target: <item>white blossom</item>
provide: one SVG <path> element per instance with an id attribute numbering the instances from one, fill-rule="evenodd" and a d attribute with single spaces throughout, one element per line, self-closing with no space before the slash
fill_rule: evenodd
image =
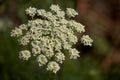
<path id="1" fill-rule="evenodd" d="M 84 28 L 86 27 L 81 24 L 73 20 L 70 20 L 69 23 L 68 23 L 71 28 L 72 29 L 73 29 L 78 32 L 81 33 L 81 32 L 85 32 L 85 29 Z"/>
<path id="2" fill-rule="evenodd" d="M 27 30 L 28 28 L 28 26 L 24 24 L 23 24 L 18 27 L 22 30 Z"/>
<path id="3" fill-rule="evenodd" d="M 59 6 L 60 5 L 51 5 L 50 8 L 52 11 L 56 12 L 61 10 Z"/>
<path id="4" fill-rule="evenodd" d="M 40 66 L 45 65 L 48 61 L 46 57 L 47 56 L 45 56 L 42 54 L 41 54 L 37 56 L 37 61 L 39 65 Z"/>
<path id="5" fill-rule="evenodd" d="M 54 61 L 50 61 L 52 62 L 49 62 L 47 66 L 47 70 L 52 71 L 53 73 L 57 73 L 55 72 L 59 71 L 60 67 L 58 63 Z"/>
<path id="6" fill-rule="evenodd" d="M 30 7 L 24 11 L 26 11 L 26 15 L 27 14 L 32 17 L 34 17 L 36 13 L 36 8 Z"/>
<path id="7" fill-rule="evenodd" d="M 37 15 L 40 16 L 44 16 L 46 13 L 47 12 L 43 9 L 39 10 L 37 10 Z"/>
<path id="8" fill-rule="evenodd" d="M 55 43 L 54 47 L 56 51 L 60 51 L 58 50 L 62 49 L 62 45 L 61 42 L 60 42 L 56 39 L 55 38 Z"/>
<path id="9" fill-rule="evenodd" d="M 63 42 L 63 45 L 64 49 L 68 49 L 67 50 L 71 48 L 72 47 L 71 44 L 70 44 L 67 42 Z"/>
<path id="10" fill-rule="evenodd" d="M 49 58 L 51 58 L 54 54 L 53 50 L 51 49 L 46 49 L 44 53 L 44 55 L 48 57 Z"/>
<path id="11" fill-rule="evenodd" d="M 56 13 L 58 14 L 56 16 L 59 18 L 65 18 L 65 12 L 63 11 L 57 11 Z"/>
<path id="12" fill-rule="evenodd" d="M 31 54 L 29 50 L 22 50 L 24 51 L 20 51 L 19 54 L 19 58 L 24 60 L 28 60 L 31 56 Z"/>
<path id="13" fill-rule="evenodd" d="M 69 41 L 74 44 L 76 44 L 78 41 L 77 37 L 72 34 L 70 34 L 69 37 Z"/>
<path id="14" fill-rule="evenodd" d="M 75 10 L 71 8 L 67 8 L 66 13 L 68 17 L 74 17 L 79 14 L 75 11 Z"/>
<path id="15" fill-rule="evenodd" d="M 16 27 L 15 29 L 11 31 L 11 37 L 18 37 L 22 35 L 23 34 L 21 29 L 20 29 Z"/>
<path id="16" fill-rule="evenodd" d="M 26 36 L 21 37 L 18 41 L 19 41 L 21 45 L 26 46 L 24 45 L 28 45 L 29 41 L 30 42 L 28 37 Z"/>
<path id="17" fill-rule="evenodd" d="M 83 35 L 81 39 L 81 43 L 83 43 L 85 45 L 92 46 L 92 44 L 93 40 L 87 35 Z"/>
<path id="18" fill-rule="evenodd" d="M 61 52 L 59 52 L 55 54 L 55 58 L 57 62 L 62 63 L 63 61 L 64 59 L 65 61 L 65 55 Z"/>
<path id="19" fill-rule="evenodd" d="M 76 59 L 81 56 L 79 56 L 79 51 L 77 51 L 77 50 L 73 48 L 74 49 L 69 49 L 70 60 L 71 59 Z"/>
<path id="20" fill-rule="evenodd" d="M 33 56 L 37 56 L 36 55 L 41 53 L 40 47 L 38 45 L 34 45 L 36 46 L 33 46 L 32 50 Z"/>

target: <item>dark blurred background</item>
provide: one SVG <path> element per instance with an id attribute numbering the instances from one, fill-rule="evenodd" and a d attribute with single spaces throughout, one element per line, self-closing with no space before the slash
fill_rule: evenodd
<path id="1" fill-rule="evenodd" d="M 0 0 L 0 80 L 120 80 L 120 0 Z M 81 53 L 80 52 L 81 57 L 77 60 L 72 60 L 66 59 L 66 60 L 62 66 L 62 68 L 56 75 L 48 72 L 42 67 L 42 68 L 38 67 L 38 64 L 34 61 L 33 60 L 27 61 L 23 61 L 18 58 L 18 53 L 22 48 L 17 42 L 16 40 L 10 37 L 10 32 L 13 28 L 18 26 L 23 23 L 26 23 L 28 19 L 24 13 L 25 13 L 25 9 L 29 7 L 30 6 L 42 9 L 47 9 L 48 11 L 50 4 L 59 4 L 63 10 L 68 7 L 73 8 L 79 12 L 79 15 L 74 18 L 75 20 L 80 22 L 86 26 L 86 33 L 84 34 L 89 34 L 92 38 L 94 40 L 93 45 L 92 47 L 86 47 L 80 44 L 80 40 L 75 46 Z M 80 37 L 80 34 L 77 34 L 78 38 Z"/>

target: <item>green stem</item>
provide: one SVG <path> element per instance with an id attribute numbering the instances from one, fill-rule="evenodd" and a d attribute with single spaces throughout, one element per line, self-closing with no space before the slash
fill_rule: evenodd
<path id="1" fill-rule="evenodd" d="M 48 77 L 47 75 L 46 80 L 57 80 L 57 74 L 51 73 L 53 72 L 48 72 Z"/>

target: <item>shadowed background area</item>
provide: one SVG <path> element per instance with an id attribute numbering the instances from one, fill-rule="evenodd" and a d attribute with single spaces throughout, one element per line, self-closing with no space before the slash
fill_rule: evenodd
<path id="1" fill-rule="evenodd" d="M 120 80 L 120 0 L 0 0 L 0 80 Z M 86 33 L 84 34 L 89 34 L 92 39 L 94 40 L 93 45 L 92 47 L 83 46 L 79 41 L 75 46 L 80 52 L 81 57 L 79 59 L 75 60 L 71 60 L 67 58 L 63 64 L 61 69 L 56 75 L 48 72 L 44 69 L 39 67 L 37 63 L 31 59 L 30 61 L 23 61 L 18 58 L 18 52 L 23 48 L 18 43 L 16 39 L 10 37 L 10 32 L 13 28 L 18 26 L 23 23 L 26 23 L 28 19 L 26 15 L 25 14 L 25 9 L 29 7 L 30 6 L 35 7 L 40 9 L 44 9 L 48 10 L 51 4 L 59 4 L 59 5 L 64 11 L 65 9 L 66 8 L 74 8 L 78 13 L 79 11 L 79 15 L 74 18 L 77 21 L 85 25 Z M 80 40 L 81 35 L 78 33 L 76 34 Z"/>

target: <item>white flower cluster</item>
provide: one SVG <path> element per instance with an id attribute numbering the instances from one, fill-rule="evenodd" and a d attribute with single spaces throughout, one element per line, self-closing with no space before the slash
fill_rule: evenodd
<path id="1" fill-rule="evenodd" d="M 49 62 L 47 66 L 47 70 L 53 71 L 55 74 L 60 68 L 60 67 L 58 63 L 54 61 L 50 61 L 52 62 Z"/>
<path id="2" fill-rule="evenodd" d="M 36 8 L 29 7 L 29 8 L 25 10 L 27 15 L 32 16 L 30 17 L 34 17 L 36 13 Z"/>
<path id="3" fill-rule="evenodd" d="M 71 8 L 67 8 L 66 12 L 68 17 L 74 17 L 79 14 L 75 11 L 75 10 Z"/>
<path id="4" fill-rule="evenodd" d="M 20 59 L 27 60 L 31 57 L 31 54 L 29 50 L 22 50 L 24 51 L 20 51 L 19 56 Z"/>
<path id="5" fill-rule="evenodd" d="M 11 36 L 13 37 L 17 37 L 21 45 L 25 46 L 29 45 L 31 46 L 31 50 L 26 50 L 21 51 L 19 55 L 20 59 L 27 60 L 32 56 L 35 56 L 39 66 L 47 65 L 47 67 L 46 69 L 55 73 L 58 71 L 59 71 L 60 67 L 59 64 L 62 64 L 65 59 L 64 49 L 65 50 L 69 51 L 70 59 L 76 59 L 81 56 L 79 56 L 79 50 L 78 52 L 75 48 L 71 47 L 78 42 L 78 38 L 73 34 L 76 32 L 82 33 L 80 32 L 85 32 L 84 26 L 74 20 L 69 19 L 79 14 L 73 9 L 69 8 L 67 8 L 66 12 L 61 10 L 59 6 L 57 5 L 51 5 L 50 10 L 51 11 L 46 11 L 43 9 L 39 9 L 33 8 L 31 7 L 26 10 L 26 14 L 28 14 L 31 18 L 32 16 L 32 20 L 29 20 L 27 24 L 23 24 L 17 28 L 11 31 Z M 90 45 L 92 42 L 90 38 L 84 38 L 84 36 L 83 36 L 81 41 L 85 44 Z M 37 15 L 37 19 L 36 17 Z M 30 52 L 31 51 L 31 54 Z"/>
<path id="6" fill-rule="evenodd" d="M 93 40 L 87 35 L 83 35 L 81 39 L 81 43 L 84 43 L 82 44 L 92 46 L 92 44 Z"/>

